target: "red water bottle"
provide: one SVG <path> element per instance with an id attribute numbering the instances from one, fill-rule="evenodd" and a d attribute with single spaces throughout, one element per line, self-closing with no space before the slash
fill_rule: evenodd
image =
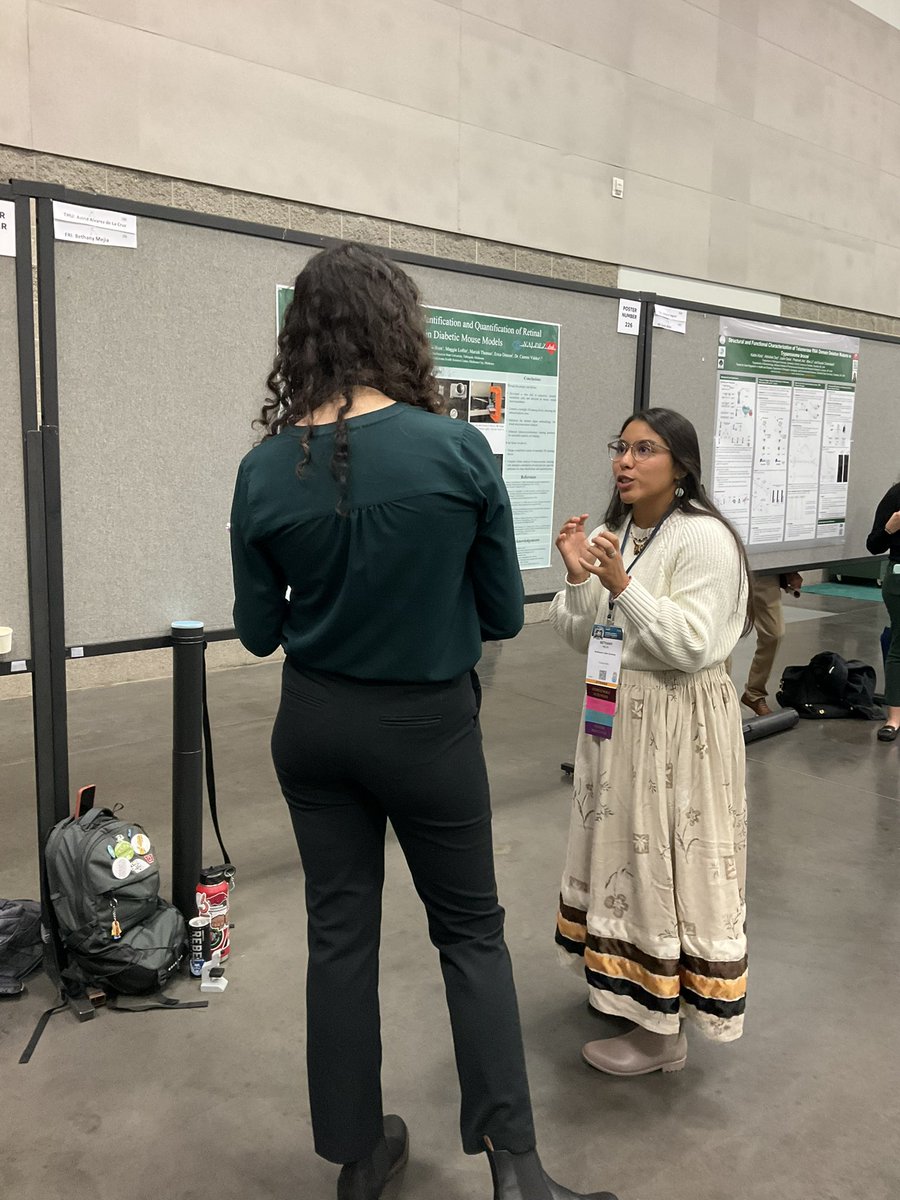
<path id="1" fill-rule="evenodd" d="M 210 955 L 219 950 L 222 962 L 228 958 L 230 951 L 230 928 L 228 919 L 229 907 L 229 892 L 235 869 L 229 864 L 202 869 L 196 891 L 196 900 L 199 917 L 209 917 L 211 922 Z"/>

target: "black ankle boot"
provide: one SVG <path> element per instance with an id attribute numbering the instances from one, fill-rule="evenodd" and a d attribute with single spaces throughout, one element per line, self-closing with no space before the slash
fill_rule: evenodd
<path id="1" fill-rule="evenodd" d="M 403 1169 L 408 1159 L 409 1142 L 407 1127 L 399 1116 L 389 1115 L 384 1117 L 384 1134 L 374 1149 L 367 1157 L 343 1166 L 338 1180 L 337 1191 L 337 1200 L 379 1200 L 387 1183 Z"/>
<path id="2" fill-rule="evenodd" d="M 616 1200 L 615 1196 L 608 1192 L 577 1193 L 553 1181 L 543 1170 L 536 1150 L 518 1154 L 507 1151 L 494 1150 L 488 1146 L 487 1151 L 494 1187 L 494 1200 Z"/>

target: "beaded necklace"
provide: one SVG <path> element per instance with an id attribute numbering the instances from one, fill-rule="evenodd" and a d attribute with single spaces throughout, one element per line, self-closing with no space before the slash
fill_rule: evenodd
<path id="1" fill-rule="evenodd" d="M 653 529 L 638 529 L 632 525 L 631 535 L 635 556 L 639 556 L 646 547 L 653 532 Z"/>

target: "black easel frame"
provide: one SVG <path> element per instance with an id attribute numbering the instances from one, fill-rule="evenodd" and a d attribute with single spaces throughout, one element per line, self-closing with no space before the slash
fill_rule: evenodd
<path id="1" fill-rule="evenodd" d="M 27 665 L 32 672 L 39 825 L 42 846 L 50 827 L 70 811 L 67 736 L 66 659 L 74 656 L 65 641 L 65 606 L 63 590 L 62 490 L 59 463 L 59 410 L 53 201 L 64 201 L 148 218 L 317 248 L 336 244 L 341 240 L 235 219 L 74 190 L 55 184 L 16 180 L 0 187 L 0 196 L 15 199 L 17 219 L 17 297 L 23 441 L 25 456 L 32 658 Z M 653 333 L 653 306 L 660 302 L 684 309 L 857 336 L 864 340 L 900 344 L 900 337 L 715 306 L 531 274 L 386 248 L 384 252 L 398 263 L 564 291 L 642 302 L 635 351 L 633 411 L 637 413 L 649 407 Z M 173 647 L 171 635 L 77 646 L 77 658 Z M 36 208 L 41 408 L 39 423 L 33 351 L 34 339 L 31 240 L 31 204 Z M 232 628 L 205 632 L 206 641 L 230 640 L 236 636 Z M 553 593 L 528 594 L 528 603 L 549 601 Z"/>

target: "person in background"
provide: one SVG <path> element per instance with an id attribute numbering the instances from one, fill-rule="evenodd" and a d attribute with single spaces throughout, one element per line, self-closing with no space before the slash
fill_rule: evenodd
<path id="1" fill-rule="evenodd" d="M 724 661 L 752 617 L 746 553 L 736 532 L 714 506 L 702 486 L 698 439 L 692 423 L 675 411 L 653 408 L 627 420 L 608 448 L 616 487 L 602 526 L 585 536 L 585 514 L 565 522 L 556 543 L 567 570 L 566 584 L 551 603 L 550 621 L 579 654 L 587 653 L 598 625 L 620 627 L 624 642 L 610 738 L 589 732 L 609 709 L 595 707 L 599 690 L 588 688 L 576 749 L 573 804 L 555 937 L 563 955 L 585 973 L 592 1007 L 632 1022 L 626 1034 L 585 1044 L 582 1058 L 596 1070 L 624 1077 L 683 1068 L 688 1047 L 681 1019 L 687 1017 L 705 1036 L 724 1043 L 742 1036 L 747 974 L 745 919 L 746 832 L 745 759 L 739 702 Z"/>
<path id="2" fill-rule="evenodd" d="M 754 616 L 754 627 L 756 634 L 756 648 L 741 701 L 759 717 L 770 715 L 772 711 L 767 702 L 768 683 L 777 652 L 785 632 L 784 616 L 781 595 L 781 591 L 798 594 L 802 586 L 802 576 L 794 571 L 780 576 L 754 573 L 752 577 Z"/>
<path id="3" fill-rule="evenodd" d="M 866 541 L 867 550 L 872 554 L 890 553 L 887 569 L 882 581 L 882 596 L 890 618 L 891 638 L 885 662 L 885 704 L 887 708 L 886 724 L 877 731 L 877 739 L 887 742 L 895 741 L 900 731 L 900 482 L 888 490 L 876 508 L 872 529 Z"/>
<path id="4" fill-rule="evenodd" d="M 307 1063 L 313 1133 L 317 1154 L 340 1165 L 338 1200 L 376 1200 L 408 1159 L 408 1133 L 401 1117 L 383 1114 L 378 979 L 386 823 L 391 821 L 424 907 L 444 978 L 462 1096 L 460 1125 L 464 1151 L 488 1154 L 496 1200 L 578 1200 L 578 1195 L 549 1178 L 538 1159 L 514 982 L 495 883 L 489 793 L 478 714 L 477 664 L 483 640 L 512 639 L 524 624 L 523 592 L 508 496 L 490 447 L 479 429 L 441 414 L 424 314 L 413 280 L 384 257 L 358 244 L 345 244 L 314 256 L 295 281 L 261 415 L 262 440 L 239 465 L 231 522 L 236 631 L 245 647 L 260 657 L 285 648 L 281 701 L 272 736 L 272 753 L 304 868 L 308 922 Z"/>

